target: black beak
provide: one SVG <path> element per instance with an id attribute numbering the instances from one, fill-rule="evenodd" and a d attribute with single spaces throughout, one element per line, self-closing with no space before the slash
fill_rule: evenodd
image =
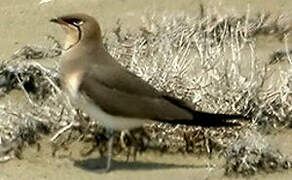
<path id="1" fill-rule="evenodd" d="M 59 18 L 53 18 L 49 20 L 51 21 L 50 22 L 56 23 L 59 24 L 62 22 Z"/>

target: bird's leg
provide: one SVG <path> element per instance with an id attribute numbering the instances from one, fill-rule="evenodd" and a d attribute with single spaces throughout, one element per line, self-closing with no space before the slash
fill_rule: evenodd
<path id="1" fill-rule="evenodd" d="M 113 129 L 109 129 L 108 132 L 109 137 L 108 148 L 108 157 L 107 161 L 106 170 L 107 168 L 109 172 L 110 169 L 112 156 L 113 143 L 114 135 L 114 131 Z"/>
<path id="2" fill-rule="evenodd" d="M 113 147 L 114 131 L 113 129 L 107 129 L 106 134 L 107 132 L 107 136 L 109 136 L 108 149 L 108 154 L 106 163 L 106 167 L 101 169 L 96 170 L 100 173 L 104 173 L 109 172 L 111 167 L 112 151 Z"/>

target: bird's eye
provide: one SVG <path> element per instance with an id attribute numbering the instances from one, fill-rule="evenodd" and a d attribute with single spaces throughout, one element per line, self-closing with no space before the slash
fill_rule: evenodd
<path id="1" fill-rule="evenodd" d="M 73 25 L 78 26 L 82 25 L 83 23 L 83 21 L 81 20 L 74 20 L 73 23 Z"/>
<path id="2" fill-rule="evenodd" d="M 69 24 L 76 26 L 80 26 L 85 22 L 81 20 L 82 19 L 72 18 L 63 18 L 63 20 Z"/>

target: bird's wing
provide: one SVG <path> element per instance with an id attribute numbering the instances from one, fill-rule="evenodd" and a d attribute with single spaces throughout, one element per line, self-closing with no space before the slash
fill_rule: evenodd
<path id="1" fill-rule="evenodd" d="M 95 67 L 95 64 L 91 70 L 86 73 L 85 74 L 79 88 L 79 90 L 97 104 L 106 112 L 112 115 L 135 118 L 156 120 L 173 124 L 198 125 L 207 127 L 235 125 L 225 121 L 229 119 L 247 119 L 244 116 L 235 114 L 216 114 L 198 111 L 196 111 L 187 104 L 175 98 L 164 96 L 158 92 L 151 86 L 143 80 L 120 68 L 113 68 L 106 66 L 105 67 L 101 66 Z"/>
<path id="2" fill-rule="evenodd" d="M 110 88 L 125 92 L 130 94 L 134 94 L 143 96 L 154 97 L 160 97 L 163 95 L 159 92 L 153 87 L 147 83 L 147 82 L 130 72 L 120 65 L 116 63 L 117 64 L 105 65 L 93 65 L 88 72 L 87 77 L 92 78 Z"/>
<path id="3" fill-rule="evenodd" d="M 114 68 L 98 66 L 100 67 L 92 67 L 93 69 L 89 71 L 84 76 L 79 88 L 80 91 L 87 96 L 102 108 L 106 112 L 112 115 L 145 119 L 168 120 L 175 120 L 183 119 L 185 120 L 192 119 L 192 114 L 186 110 L 176 105 L 164 98 L 152 87 L 142 80 L 125 71 L 118 70 Z"/>

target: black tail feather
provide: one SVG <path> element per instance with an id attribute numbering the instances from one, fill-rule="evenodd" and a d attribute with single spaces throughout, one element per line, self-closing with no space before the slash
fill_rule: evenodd
<path id="1" fill-rule="evenodd" d="M 231 127 L 241 125 L 237 122 L 233 122 L 227 121 L 232 119 L 247 120 L 251 118 L 249 118 L 239 114 L 217 114 L 205 112 L 197 111 L 194 110 L 189 107 L 183 102 L 177 99 L 170 97 L 163 97 L 166 99 L 180 107 L 188 111 L 193 114 L 193 119 L 187 120 L 164 120 L 160 122 L 164 122 L 172 124 L 179 124 L 193 126 L 212 127 Z"/>
<path id="2" fill-rule="evenodd" d="M 227 120 L 238 119 L 248 119 L 241 115 L 237 115 L 219 114 L 215 114 L 203 112 L 193 111 L 192 113 L 194 117 L 192 120 L 167 120 L 162 122 L 164 122 L 172 124 L 179 124 L 191 126 L 211 127 L 231 127 L 241 125 L 237 122 L 230 122 Z"/>

